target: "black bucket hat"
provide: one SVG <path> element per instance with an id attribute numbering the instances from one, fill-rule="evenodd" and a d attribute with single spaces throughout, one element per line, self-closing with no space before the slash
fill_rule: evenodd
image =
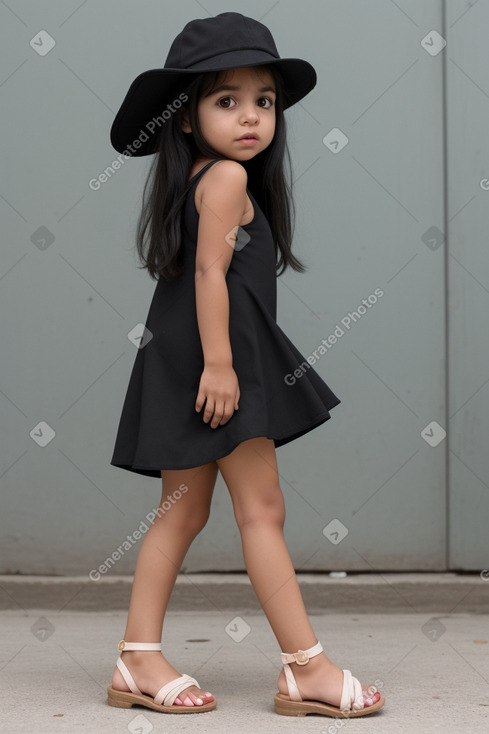
<path id="1" fill-rule="evenodd" d="M 297 103 L 315 87 L 317 79 L 315 68 L 308 62 L 297 58 L 280 58 L 274 40 L 268 28 L 258 21 L 236 12 L 226 12 L 210 18 L 191 20 L 174 39 L 167 57 L 164 68 L 148 70 L 138 75 L 131 85 L 115 118 L 110 131 L 110 140 L 115 150 L 135 156 L 143 156 L 156 152 L 158 133 L 165 121 L 187 98 L 182 92 L 196 74 L 204 72 L 251 66 L 273 65 L 283 78 L 285 90 L 284 110 Z"/>

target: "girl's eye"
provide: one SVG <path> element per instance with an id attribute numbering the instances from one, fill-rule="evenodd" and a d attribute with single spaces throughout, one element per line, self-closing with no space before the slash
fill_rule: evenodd
<path id="1" fill-rule="evenodd" d="M 262 97 L 261 100 L 266 100 L 264 101 L 269 102 L 269 104 L 268 108 L 271 108 L 269 107 L 273 106 L 273 102 L 270 98 L 266 97 Z"/>
<path id="2" fill-rule="evenodd" d="M 223 97 L 225 98 L 221 98 L 218 102 L 218 105 L 222 106 L 221 104 L 222 102 L 231 101 L 235 101 L 230 97 Z M 227 105 L 224 106 L 225 109 L 229 109 L 229 106 Z"/>

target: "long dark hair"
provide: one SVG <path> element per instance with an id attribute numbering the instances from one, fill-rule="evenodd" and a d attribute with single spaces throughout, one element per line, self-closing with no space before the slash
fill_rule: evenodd
<path id="1" fill-rule="evenodd" d="M 163 277 L 168 280 L 179 276 L 183 270 L 181 246 L 181 219 L 183 202 L 190 187 L 188 181 L 193 161 L 199 156 L 222 160 L 222 155 L 211 147 L 203 137 L 198 118 L 197 107 L 200 96 L 211 94 L 228 71 L 200 73 L 184 90 L 188 98 L 185 105 L 193 133 L 184 133 L 181 124 L 181 107 L 164 122 L 155 145 L 155 155 L 144 187 L 142 205 L 137 227 L 137 249 L 142 265 L 140 269 L 146 268 L 153 279 Z M 241 162 L 248 174 L 248 186 L 267 219 L 271 229 L 275 246 L 277 275 L 281 275 L 289 265 L 298 272 L 304 272 L 307 268 L 292 254 L 291 245 L 295 222 L 295 211 L 292 194 L 291 160 L 286 138 L 286 123 L 283 112 L 284 89 L 282 77 L 272 66 L 257 66 L 255 70 L 266 69 L 274 76 L 277 91 L 275 105 L 276 124 L 274 138 L 266 149 L 249 161 Z M 288 179 L 284 173 L 284 159 L 288 164 Z"/>

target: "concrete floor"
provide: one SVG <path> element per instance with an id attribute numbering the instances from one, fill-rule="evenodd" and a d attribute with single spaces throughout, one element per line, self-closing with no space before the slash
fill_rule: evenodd
<path id="1" fill-rule="evenodd" d="M 316 715 L 299 718 L 280 716 L 274 712 L 273 701 L 280 667 L 279 648 L 270 627 L 254 596 L 246 575 L 195 575 L 178 579 L 163 628 L 162 650 L 179 671 L 189 673 L 216 696 L 218 707 L 209 713 L 181 715 L 162 714 L 145 708 L 119 709 L 107 706 L 106 692 L 118 654 L 117 644 L 124 631 L 132 578 L 101 581 L 93 598 L 94 585 L 80 579 L 0 576 L 0 683 L 2 694 L 1 732 L 8 734 L 15 732 L 129 732 L 141 734 L 171 731 L 244 733 L 307 732 L 322 734 L 339 731 L 428 733 L 489 732 L 489 581 L 476 575 L 436 574 L 410 574 L 358 575 L 336 580 L 326 575 L 298 576 L 313 627 L 328 656 L 368 685 L 375 681 L 387 700 L 383 710 L 365 718 L 342 720 Z M 195 605 L 196 597 L 206 601 L 202 610 Z M 383 601 L 384 609 L 376 608 L 375 599 Z"/>

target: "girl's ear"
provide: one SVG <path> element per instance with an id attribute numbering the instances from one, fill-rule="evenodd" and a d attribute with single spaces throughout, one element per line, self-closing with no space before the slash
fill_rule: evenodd
<path id="1" fill-rule="evenodd" d="M 182 106 L 181 111 L 181 118 L 182 128 L 183 132 L 188 133 L 192 132 L 187 109 L 185 106 Z"/>

